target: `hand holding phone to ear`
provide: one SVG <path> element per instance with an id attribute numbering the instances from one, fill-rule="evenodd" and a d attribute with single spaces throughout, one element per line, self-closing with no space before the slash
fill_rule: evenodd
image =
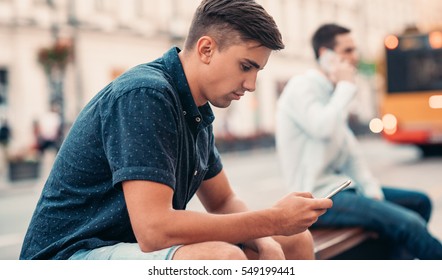
<path id="1" fill-rule="evenodd" d="M 330 49 L 325 49 L 321 54 L 319 58 L 319 63 L 320 67 L 332 82 L 336 83 L 340 81 L 345 81 L 354 82 L 356 73 L 356 68 L 352 64 L 340 57 L 337 53 Z"/>

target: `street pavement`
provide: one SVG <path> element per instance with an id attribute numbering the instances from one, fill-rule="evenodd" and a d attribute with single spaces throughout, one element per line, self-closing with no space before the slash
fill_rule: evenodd
<path id="1" fill-rule="evenodd" d="M 411 146 L 398 146 L 390 144 L 378 138 L 367 137 L 361 139 L 361 149 L 375 175 L 381 183 L 385 185 L 409 188 L 416 188 L 428 193 L 433 203 L 433 215 L 429 225 L 430 231 L 442 241 L 442 157 L 428 158 L 421 158 L 419 151 Z M 264 149 L 244 152 L 226 153 L 222 154 L 224 166 L 230 181 L 236 192 L 252 209 L 256 210 L 271 206 L 287 193 L 283 186 L 279 168 L 274 148 Z M 27 180 L 11 183 L 4 176 L 0 177 L 0 260 L 17 259 L 19 254 L 22 240 L 43 185 L 51 167 L 54 155 L 49 153 L 44 158 L 40 178 L 35 180 Z M 199 211 L 204 209 L 196 198 L 189 203 L 189 209 Z"/>

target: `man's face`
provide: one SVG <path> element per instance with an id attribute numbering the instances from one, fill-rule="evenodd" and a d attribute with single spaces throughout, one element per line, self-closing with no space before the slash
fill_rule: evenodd
<path id="1" fill-rule="evenodd" d="M 262 70 L 266 64 L 271 53 L 271 50 L 262 46 L 255 42 L 244 42 L 241 44 L 237 44 L 227 47 L 220 51 L 216 48 L 206 69 L 201 74 L 200 90 L 202 101 L 208 101 L 213 105 L 217 107 L 224 108 L 229 106 L 233 100 L 238 100 L 244 95 L 246 91 L 251 92 L 255 90 L 258 71 Z"/>
<path id="2" fill-rule="evenodd" d="M 355 43 L 350 33 L 346 33 L 348 34 L 341 34 L 336 36 L 335 38 L 336 44 L 334 48 L 334 52 L 336 53 L 343 59 L 351 64 L 356 67 L 358 62 L 358 57 Z"/>

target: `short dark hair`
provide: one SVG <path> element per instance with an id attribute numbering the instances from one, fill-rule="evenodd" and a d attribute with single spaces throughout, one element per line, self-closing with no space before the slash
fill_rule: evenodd
<path id="1" fill-rule="evenodd" d="M 262 6 L 258 4 L 253 0 L 203 0 L 195 12 L 184 47 L 189 50 L 193 49 L 199 39 L 203 36 L 208 35 L 214 38 L 220 49 L 243 41 L 255 41 L 272 50 L 280 50 L 284 48 L 282 37 L 274 20 L 265 10 Z"/>
<path id="2" fill-rule="evenodd" d="M 319 27 L 314 34 L 312 38 L 312 45 L 316 58 L 319 58 L 319 50 L 322 46 L 333 50 L 336 45 L 336 36 L 342 34 L 346 34 L 351 32 L 351 30 L 345 27 L 335 24 L 324 24 Z"/>

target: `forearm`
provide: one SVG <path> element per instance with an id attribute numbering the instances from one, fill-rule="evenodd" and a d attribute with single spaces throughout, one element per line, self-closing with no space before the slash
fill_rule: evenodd
<path id="1" fill-rule="evenodd" d="M 234 244 L 265 237 L 277 235 L 291 235 L 304 231 L 316 221 L 318 216 L 323 214 L 332 204 L 331 200 L 325 199 L 312 199 L 311 195 L 307 193 L 289 194 L 270 208 L 256 211 L 247 211 L 245 204 L 238 200 L 228 185 L 224 172 L 220 172 L 217 176 L 203 183 L 197 194 L 208 213 L 203 213 L 186 210 L 175 210 L 171 205 L 173 189 L 158 183 L 141 181 L 128 181 L 123 183 L 123 189 L 133 231 L 142 251 L 153 251 L 169 247 L 173 245 L 198 243 L 210 241 L 222 241 Z"/>
<path id="2" fill-rule="evenodd" d="M 214 210 L 214 213 L 219 214 L 228 214 L 245 212 L 249 210 L 246 204 L 235 195 L 232 195 L 224 205 L 218 209 Z M 246 246 L 258 252 L 270 242 L 275 242 L 272 240 L 268 240 L 268 236 L 271 234 L 267 234 L 262 237 L 257 238 L 252 236 L 251 239 L 242 240 L 235 243 L 242 243 Z M 266 229 L 269 229 L 269 224 L 266 224 Z"/>
<path id="3" fill-rule="evenodd" d="M 171 210 L 155 223 L 151 223 L 141 230 L 137 230 L 138 234 L 137 239 L 143 251 L 153 251 L 169 247 L 173 245 L 198 243 L 209 241 L 221 241 L 228 242 L 233 244 L 242 243 L 248 240 L 274 235 L 275 226 L 273 226 L 274 220 L 271 209 L 230 214 L 219 214 L 203 213 L 186 210 Z"/>
<path id="4" fill-rule="evenodd" d="M 249 211 L 249 209 L 245 203 L 234 194 L 232 193 L 224 202 L 222 205 L 215 209 L 207 209 L 210 213 L 217 214 L 228 214 L 244 212 Z"/>

